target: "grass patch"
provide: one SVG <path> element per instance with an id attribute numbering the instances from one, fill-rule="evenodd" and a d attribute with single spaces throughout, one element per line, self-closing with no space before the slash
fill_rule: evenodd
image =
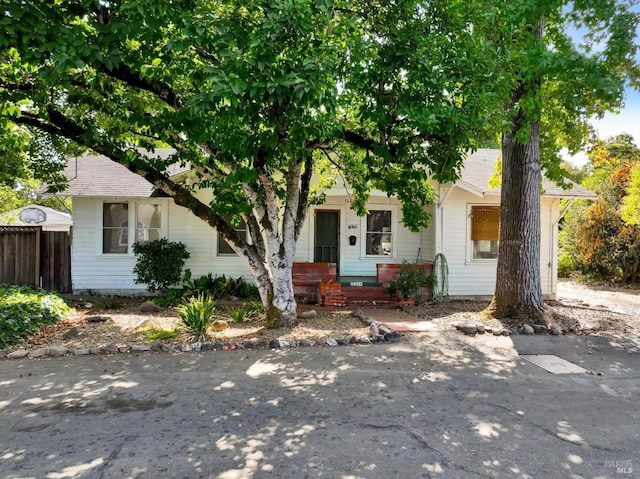
<path id="1" fill-rule="evenodd" d="M 44 327 L 54 324 L 66 314 L 72 310 L 63 299 L 55 294 L 40 290 L 27 287 L 0 285 L 0 348 L 6 348 L 21 342 L 29 336 Z"/>
<path id="2" fill-rule="evenodd" d="M 159 341 L 174 338 L 181 334 L 181 331 L 177 328 L 166 329 L 158 328 L 151 328 L 137 332 L 140 334 L 147 340 Z"/>

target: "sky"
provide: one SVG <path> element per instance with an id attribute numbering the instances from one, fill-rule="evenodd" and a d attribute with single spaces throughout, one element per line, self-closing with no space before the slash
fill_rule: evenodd
<path id="1" fill-rule="evenodd" d="M 599 139 L 605 140 L 611 137 L 622 133 L 626 133 L 630 134 L 634 137 L 636 146 L 640 146 L 640 92 L 628 87 L 625 94 L 625 100 L 623 108 L 616 114 L 610 113 L 605 114 L 602 119 L 591 119 L 590 123 L 594 128 Z M 588 162 L 586 153 L 580 153 L 572 157 L 565 156 L 571 163 L 577 166 L 582 166 Z"/>
<path id="2" fill-rule="evenodd" d="M 599 119 L 592 119 L 590 122 L 600 139 L 605 140 L 610 137 L 623 133 L 631 134 L 635 140 L 635 144 L 640 147 L 640 93 L 630 87 L 626 89 L 624 105 L 617 114 L 609 113 L 605 114 L 603 118 Z M 566 158 L 574 164 L 580 166 L 584 165 L 587 161 L 586 152 L 572 157 Z M 569 32 L 575 41 L 580 38 L 580 32 L 573 29 L 569 28 Z M 640 13 L 640 4 L 636 4 L 631 7 L 632 12 Z M 640 31 L 636 31 L 637 38 L 640 38 Z"/>

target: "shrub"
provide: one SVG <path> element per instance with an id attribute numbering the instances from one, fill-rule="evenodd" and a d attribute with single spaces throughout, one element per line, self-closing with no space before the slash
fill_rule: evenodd
<path id="1" fill-rule="evenodd" d="M 0 285 L 0 348 L 5 348 L 14 345 L 45 326 L 51 325 L 57 322 L 65 314 L 72 310 L 62 298 L 54 294 L 26 287 Z"/>
<path id="2" fill-rule="evenodd" d="M 241 278 L 227 278 L 226 275 L 214 276 L 210 273 L 194 279 L 190 270 L 186 268 L 183 280 L 184 286 L 184 290 L 183 295 L 186 297 L 201 293 L 207 293 L 215 299 L 225 299 L 233 296 L 242 299 L 258 299 L 259 295 L 257 287 Z"/>
<path id="3" fill-rule="evenodd" d="M 180 282 L 182 275 L 182 269 L 186 260 L 190 257 L 185 245 L 180 242 L 170 242 L 165 238 L 143 243 L 134 243 L 133 247 L 133 251 L 137 258 L 133 271 L 136 275 L 135 282 L 139 284 L 146 284 L 150 292 L 159 291 L 163 293 L 167 291 L 171 286 Z"/>
<path id="4" fill-rule="evenodd" d="M 387 293 L 393 296 L 396 295 L 403 299 L 412 298 L 416 298 L 419 296 L 422 286 L 429 284 L 429 278 L 423 269 L 405 261 L 401 266 L 397 278 L 391 281 L 386 289 Z"/>
<path id="5" fill-rule="evenodd" d="M 236 307 L 226 311 L 230 319 L 237 323 L 245 322 L 244 321 L 249 315 L 249 310 L 244 307 Z"/>
<path id="6" fill-rule="evenodd" d="M 157 297 L 152 299 L 153 303 L 163 308 L 165 308 L 175 304 L 182 295 L 182 291 L 177 289 L 170 289 Z"/>
<path id="7" fill-rule="evenodd" d="M 209 336 L 208 330 L 212 323 L 215 310 L 215 303 L 208 295 L 200 293 L 197 297 L 193 297 L 183 300 L 182 304 L 176 309 L 181 321 L 181 330 L 186 333 L 190 340 L 197 341 L 205 341 Z"/>

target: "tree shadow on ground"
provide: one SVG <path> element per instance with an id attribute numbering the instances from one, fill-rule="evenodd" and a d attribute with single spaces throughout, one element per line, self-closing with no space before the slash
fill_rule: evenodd
<path id="1" fill-rule="evenodd" d="M 0 443 L 0 476 L 11 478 L 201 477 L 205 478 L 320 477 L 344 478 L 435 477 L 447 478 L 608 477 L 617 462 L 633 459 L 632 446 L 618 433 L 637 425 L 638 419 L 631 392 L 595 376 L 560 379 L 522 361 L 511 338 L 469 337 L 455 334 L 418 335 L 413 341 L 387 345 L 250 352 L 204 353 L 50 359 L 39 361 L 6 361 L 0 364 L 0 384 L 6 393 L 0 403 Z"/>

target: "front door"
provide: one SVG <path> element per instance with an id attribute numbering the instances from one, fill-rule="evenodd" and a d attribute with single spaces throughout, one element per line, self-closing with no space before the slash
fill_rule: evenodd
<path id="1" fill-rule="evenodd" d="M 324 262 L 335 263 L 338 268 L 339 258 L 339 225 L 340 211 L 315 210 L 315 233 L 314 262 Z"/>

